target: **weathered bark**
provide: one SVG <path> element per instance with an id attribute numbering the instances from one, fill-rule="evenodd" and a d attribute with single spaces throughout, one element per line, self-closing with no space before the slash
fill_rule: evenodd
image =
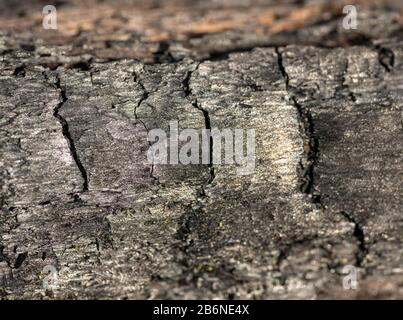
<path id="1" fill-rule="evenodd" d="M 59 31 L 41 31 L 31 5 L 23 12 L 31 18 L 12 16 L 19 11 L 14 8 L 0 23 L 3 29 L 0 39 L 0 175 L 1 179 L 0 254 L 0 296 L 6 299 L 29 298 L 256 298 L 403 297 L 402 141 L 403 43 L 401 37 L 400 7 L 392 1 L 392 11 L 365 6 L 372 1 L 362 1 L 360 28 L 352 33 L 339 26 L 343 0 L 329 5 L 314 0 L 301 8 L 292 2 L 275 7 L 276 1 L 250 1 L 253 5 L 240 9 L 226 0 L 214 7 L 208 2 L 174 2 L 178 7 L 141 8 L 135 4 L 117 9 L 107 2 L 102 7 L 107 17 L 91 16 L 89 21 L 68 21 L 78 11 L 92 12 L 81 3 L 61 8 Z M 238 176 L 235 165 L 150 165 L 147 161 L 147 132 L 154 128 L 168 129 L 169 121 L 178 120 L 180 128 L 252 128 L 256 130 L 256 168 L 252 175 Z M 359 271 L 359 290 L 345 291 L 342 286 L 342 268 L 353 264 Z M 42 269 L 48 265 L 54 265 L 58 272 L 59 288 L 44 291 Z M 133 12 L 144 17 L 138 27 L 130 27 Z M 217 17 L 211 22 L 201 22 L 205 16 Z M 305 23 L 301 24 L 298 18 L 302 13 Z M 377 21 L 367 19 L 377 14 Z"/>

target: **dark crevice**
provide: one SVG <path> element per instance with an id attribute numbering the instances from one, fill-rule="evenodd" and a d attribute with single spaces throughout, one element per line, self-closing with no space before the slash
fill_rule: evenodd
<path id="1" fill-rule="evenodd" d="M 144 101 L 148 99 L 150 94 L 149 93 L 147 89 L 145 88 L 144 84 L 140 81 L 140 77 L 138 76 L 136 72 L 133 72 L 133 81 L 139 85 L 142 91 L 142 95 L 139 101 L 138 102 L 136 107 L 134 111 L 135 117 L 137 118 L 136 112 L 137 110 Z"/>
<path id="2" fill-rule="evenodd" d="M 183 81 L 182 82 L 183 89 L 186 97 L 189 97 L 187 96 L 191 95 L 190 81 L 193 71 L 188 71 Z"/>
<path id="3" fill-rule="evenodd" d="M 19 44 L 19 46 L 22 50 L 30 52 L 34 52 L 36 50 L 36 46 L 34 44 L 28 43 L 23 43 Z"/>
<path id="4" fill-rule="evenodd" d="M 252 45 L 229 48 L 225 50 L 205 52 L 201 53 L 204 57 L 197 59 L 201 63 L 207 61 L 221 61 L 228 60 L 231 54 L 233 54 L 249 52 L 253 51 L 254 49 L 263 48 L 270 48 L 277 49 L 279 45 L 270 43 L 268 44 L 262 43 L 258 43 Z M 284 44 L 284 46 L 288 45 L 289 44 Z"/>
<path id="5" fill-rule="evenodd" d="M 249 52 L 255 49 L 256 48 L 266 48 L 275 47 L 271 45 L 264 46 L 266 45 L 262 45 L 262 46 L 239 47 L 233 48 L 223 51 L 213 51 L 208 53 L 208 58 L 202 59 L 201 61 L 203 62 L 208 60 L 211 61 L 220 61 L 227 60 L 231 54 L 247 52 Z"/>
<path id="6" fill-rule="evenodd" d="M 29 253 L 26 252 L 18 254 L 17 258 L 14 264 L 14 269 L 17 269 L 21 267 L 23 263 L 26 259 L 28 255 L 28 254 Z"/>
<path id="7" fill-rule="evenodd" d="M 314 179 L 314 170 L 319 158 L 319 142 L 315 135 L 314 122 L 312 118 L 312 114 L 308 108 L 306 108 L 299 104 L 294 94 L 291 93 L 289 82 L 289 77 L 284 66 L 282 54 L 277 47 L 276 49 L 278 60 L 279 68 L 282 75 L 285 80 L 286 89 L 290 96 L 290 99 L 296 107 L 300 121 L 303 134 L 304 144 L 305 162 L 303 159 L 300 163 L 302 175 L 300 188 L 303 193 L 311 194 L 312 198 L 312 202 L 324 208 L 321 202 L 321 195 L 315 190 Z M 368 251 L 366 245 L 364 231 L 358 222 L 350 215 L 344 212 L 340 213 L 350 222 L 354 224 L 354 236 L 357 240 L 359 250 L 356 255 L 356 262 L 357 266 L 361 266 L 364 259 Z M 287 255 L 288 250 L 287 248 L 280 252 L 277 263 L 278 268 Z"/>
<path id="8" fill-rule="evenodd" d="M 277 46 L 275 49 L 277 56 L 279 69 L 281 73 L 281 74 L 285 80 L 286 89 L 288 92 L 289 86 L 289 77 L 288 73 L 287 73 L 283 62 L 283 58 L 282 54 Z"/>
<path id="9" fill-rule="evenodd" d="M 318 160 L 319 150 L 318 144 L 319 146 L 318 139 L 314 135 L 314 124 L 311 112 L 307 109 L 302 108 L 298 103 L 294 96 L 292 100 L 295 106 L 300 110 L 300 118 L 302 121 L 308 141 L 305 142 L 304 147 L 304 151 L 306 154 L 307 163 L 303 167 L 303 177 L 301 187 L 301 191 L 304 193 L 311 194 L 315 203 L 318 199 L 319 195 L 315 195 L 314 184 L 314 168 Z"/>
<path id="10" fill-rule="evenodd" d="M 158 49 L 153 55 L 153 60 L 154 64 L 169 63 L 173 63 L 178 61 L 172 56 L 172 55 L 169 50 L 170 48 L 170 43 L 166 41 L 162 41 L 158 43 Z"/>
<path id="11" fill-rule="evenodd" d="M 21 65 L 17 67 L 14 70 L 13 75 L 18 78 L 22 78 L 25 77 L 26 73 L 25 69 L 25 65 Z"/>
<path id="12" fill-rule="evenodd" d="M 321 195 L 315 190 L 314 181 L 314 169 L 319 157 L 319 142 L 315 135 L 314 123 L 310 109 L 306 108 L 299 104 L 295 95 L 291 91 L 289 84 L 289 76 L 284 66 L 282 54 L 278 48 L 276 48 L 279 69 L 285 81 L 285 86 L 291 101 L 296 108 L 300 125 L 300 130 L 304 143 L 303 148 L 305 157 L 300 162 L 301 181 L 300 182 L 300 192 L 311 195 L 312 199 L 312 202 L 321 206 Z"/>
<path id="13" fill-rule="evenodd" d="M 97 252 L 100 253 L 100 243 L 98 237 L 96 237 L 95 240 L 95 244 Z"/>
<path id="14" fill-rule="evenodd" d="M 189 256 L 189 251 L 193 244 L 193 240 L 190 238 L 192 231 L 192 225 L 199 215 L 204 213 L 204 200 L 208 197 L 206 193 L 206 188 L 212 183 L 215 178 L 214 168 L 212 163 L 213 145 L 212 138 L 210 134 L 209 147 L 209 163 L 208 161 L 209 178 L 206 182 L 200 189 L 199 199 L 197 199 L 197 207 L 195 208 L 190 205 L 181 217 L 179 223 L 179 227 L 177 231 L 176 236 L 181 242 L 179 249 L 182 253 L 179 263 L 184 267 L 184 272 L 188 272 L 191 267 Z M 195 68 L 187 73 L 182 83 L 183 90 L 187 99 L 191 102 L 192 106 L 198 110 L 203 114 L 205 124 L 205 128 L 211 132 L 211 120 L 208 111 L 202 108 L 199 104 L 196 97 L 192 97 L 192 91 L 190 85 L 190 83 L 193 73 L 197 70 L 201 63 L 200 61 Z M 194 279 L 193 275 L 191 278 Z"/>
<path id="15" fill-rule="evenodd" d="M 190 99 L 193 107 L 202 112 L 204 119 L 205 125 L 205 129 L 207 129 L 210 134 L 209 141 L 209 161 L 208 165 L 209 169 L 210 177 L 207 183 L 207 185 L 211 184 L 215 178 L 215 174 L 213 165 L 212 161 L 213 157 L 213 139 L 211 135 L 211 121 L 210 116 L 208 111 L 201 107 L 196 97 L 195 99 Z M 186 97 L 187 98 L 192 95 L 192 91 L 190 87 L 190 82 L 192 75 L 200 66 L 201 62 L 199 62 L 193 70 L 187 72 L 186 76 L 182 82 L 183 89 Z"/>
<path id="16" fill-rule="evenodd" d="M 13 265 L 10 258 L 4 253 L 4 246 L 2 245 L 0 245 L 0 262 L 5 261 L 10 270 L 11 269 L 19 269 L 28 256 L 28 252 L 19 253 Z M 16 248 L 15 246 L 14 251 L 16 251 L 17 247 Z"/>
<path id="17" fill-rule="evenodd" d="M 66 69 L 77 69 L 83 71 L 90 71 L 91 67 L 92 58 L 88 60 L 83 60 L 73 63 L 66 65 Z"/>
<path id="18" fill-rule="evenodd" d="M 208 162 L 209 172 L 210 176 L 207 182 L 207 185 L 211 184 L 215 178 L 215 172 L 213 164 L 213 138 L 211 135 L 211 120 L 208 111 L 202 108 L 198 103 L 197 99 L 193 99 L 195 100 L 191 104 L 197 109 L 201 111 L 203 115 L 205 123 L 205 127 L 208 131 L 210 136 L 209 139 L 209 164 Z"/>
<path id="19" fill-rule="evenodd" d="M 148 99 L 149 95 L 149 94 L 144 88 L 143 86 L 142 90 L 143 88 L 143 93 L 141 97 L 136 106 L 134 111 L 135 119 L 141 121 L 138 117 L 137 114 L 137 110 L 141 105 L 142 103 Z"/>
<path id="20" fill-rule="evenodd" d="M 59 112 L 61 108 L 67 100 L 65 89 L 61 88 L 60 79 L 61 78 L 57 77 L 56 87 L 60 90 L 60 93 L 62 100 L 56 107 L 53 114 L 55 118 L 57 118 L 60 123 L 62 127 L 62 131 L 63 135 L 67 141 L 69 147 L 70 153 L 76 164 L 81 174 L 83 180 L 82 191 L 84 192 L 88 191 L 88 178 L 87 173 L 78 155 L 74 141 L 70 133 L 69 128 L 68 122 L 61 116 Z"/>
<path id="21" fill-rule="evenodd" d="M 89 71 L 89 74 L 91 85 L 94 86 L 93 72 L 91 71 Z"/>
<path id="22" fill-rule="evenodd" d="M 380 46 L 376 46 L 375 49 L 377 50 L 378 54 L 378 61 L 387 72 L 391 72 L 394 66 L 395 62 L 395 56 L 392 50 Z"/>
<path id="23" fill-rule="evenodd" d="M 82 201 L 82 200 L 78 194 L 74 194 L 72 197 L 72 203 L 81 203 Z"/>
<path id="24" fill-rule="evenodd" d="M 354 228 L 353 235 L 357 240 L 358 244 L 358 248 L 359 250 L 356 254 L 355 259 L 356 257 L 356 263 L 357 267 L 360 267 L 368 252 L 368 249 L 365 240 L 365 234 L 363 229 L 359 222 L 350 214 L 344 211 L 342 211 L 339 213 L 349 221 L 349 222 L 354 224 Z"/>
<path id="25" fill-rule="evenodd" d="M 383 47 L 380 45 L 375 45 L 371 39 L 367 39 L 367 41 L 361 45 L 371 49 L 377 52 L 379 64 L 387 71 L 385 72 L 391 72 L 394 66 L 395 62 L 395 57 L 394 53 L 391 49 Z"/>

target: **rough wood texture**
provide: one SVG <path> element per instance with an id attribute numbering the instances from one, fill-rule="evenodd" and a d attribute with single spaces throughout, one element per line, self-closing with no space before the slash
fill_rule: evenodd
<path id="1" fill-rule="evenodd" d="M 210 1 L 124 2 L 66 1 L 59 9 L 59 31 L 40 30 L 42 1 L 1 1 L 0 36 L 0 180 L 1 191 L 0 240 L 0 296 L 5 299 L 30 298 L 297 298 L 403 298 L 403 166 L 402 111 L 403 75 L 402 6 L 399 1 L 359 1 L 359 30 L 347 31 L 340 26 L 344 1 L 235 1 Z M 171 120 L 178 120 L 180 128 L 254 128 L 256 132 L 256 169 L 253 175 L 237 176 L 235 166 L 181 165 L 149 165 L 146 160 L 148 130 L 155 128 L 167 129 Z M 359 290 L 345 291 L 342 286 L 342 268 L 351 264 L 359 269 Z M 59 286 L 54 290 L 42 289 L 43 269 L 48 264 L 58 269 Z"/>

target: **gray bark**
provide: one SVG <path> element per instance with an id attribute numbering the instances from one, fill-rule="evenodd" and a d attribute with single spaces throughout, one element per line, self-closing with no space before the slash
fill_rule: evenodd
<path id="1" fill-rule="evenodd" d="M 0 217 L 0 296 L 5 299 L 28 298 L 254 298 L 258 299 L 279 298 L 381 297 L 392 298 L 403 297 L 402 201 L 403 143 L 402 135 L 403 43 L 394 36 L 359 46 L 326 48 L 302 45 L 277 46 L 274 41 L 262 48 L 247 35 L 236 43 L 223 33 L 188 41 L 201 43 L 191 49 L 172 45 L 164 52 L 158 52 L 152 60 L 120 59 L 113 61 L 87 53 L 72 56 L 59 46 L 35 43 L 35 48 L 15 48 L 10 41 L 17 41 L 18 35 L 3 35 L 0 65 L 0 175 L 2 213 Z M 169 121 L 178 120 L 180 128 L 252 128 L 256 130 L 256 168 L 252 175 L 238 176 L 235 165 L 149 165 L 146 156 L 148 148 L 147 133 L 154 128 L 168 129 Z M 359 270 L 359 290 L 345 291 L 342 286 L 343 268 L 351 264 Z M 54 265 L 58 273 L 58 287 L 50 291 L 43 288 L 43 267 Z M 230 41 L 230 46 L 215 50 L 214 38 Z"/>

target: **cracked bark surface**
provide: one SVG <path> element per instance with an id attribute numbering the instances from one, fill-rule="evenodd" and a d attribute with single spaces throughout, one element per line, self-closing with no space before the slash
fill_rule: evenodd
<path id="1" fill-rule="evenodd" d="M 309 1 L 301 6 L 297 1 L 250 1 L 246 4 L 223 1 L 174 1 L 154 7 L 141 7 L 136 1 L 117 9 L 107 0 L 101 5 L 102 19 L 95 14 L 69 21 L 80 10 L 91 11 L 82 3 L 74 1 L 60 8 L 60 31 L 41 31 L 37 24 L 39 12 L 28 12 L 22 3 L 1 19 L 0 50 L 0 206 L 0 295 L 2 299 L 85 298 L 217 298 L 232 299 L 307 298 L 403 298 L 403 222 L 402 213 L 403 149 L 402 128 L 403 54 L 401 6 L 393 1 L 360 1 L 360 28 L 350 33 L 339 26 L 341 2 Z M 178 121 L 180 129 L 240 128 L 256 130 L 256 168 L 252 175 L 238 176 L 235 165 L 152 165 L 147 162 L 147 132 L 158 127 L 169 132 L 169 121 Z M 359 272 L 359 289 L 347 291 L 342 288 L 343 269 L 347 265 L 356 266 Z M 53 290 L 43 290 L 43 268 L 49 264 L 57 267 L 59 286 Z M 33 1 L 27 8 L 41 7 L 41 1 Z M 388 2 L 393 11 L 381 6 Z"/>

